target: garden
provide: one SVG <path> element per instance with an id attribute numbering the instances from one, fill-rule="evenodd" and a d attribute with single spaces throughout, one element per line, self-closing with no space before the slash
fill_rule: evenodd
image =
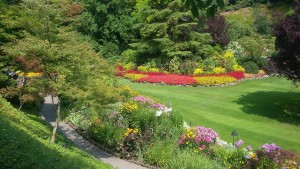
<path id="1" fill-rule="evenodd" d="M 0 161 L 0 168 L 42 168 L 46 165 L 53 168 L 61 166 L 77 168 L 110 168 L 78 150 L 56 131 L 56 127 L 51 131 L 37 113 L 44 101 L 44 97 L 50 95 L 58 98 L 58 104 L 54 109 L 56 117 L 55 122 L 56 126 L 62 120 L 67 122 L 88 140 L 114 155 L 150 168 L 164 168 L 177 169 L 188 168 L 285 169 L 300 168 L 299 103 L 300 94 L 299 87 L 299 46 L 300 4 L 289 0 L 278 2 L 274 0 L 247 1 L 239 0 L 211 1 L 195 0 L 134 0 L 130 1 L 114 0 L 109 1 L 59 0 L 36 1 L 32 0 L 20 0 L 10 1 L 0 0 L 0 68 L 3 73 L 0 74 L 1 134 L 0 144 L 5 145 L 1 155 L 6 156 Z M 36 146 L 45 151 L 37 152 Z"/>

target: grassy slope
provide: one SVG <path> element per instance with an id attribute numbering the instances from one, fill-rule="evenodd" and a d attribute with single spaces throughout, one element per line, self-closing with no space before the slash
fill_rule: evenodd
<path id="1" fill-rule="evenodd" d="M 113 168 L 100 162 L 84 152 L 81 151 L 63 137 L 59 135 L 57 138 L 61 144 L 51 144 L 49 138 L 51 134 L 51 128 L 43 121 L 39 118 L 33 115 L 28 115 L 15 109 L 0 97 L 0 163 L 0 168 L 54 168 L 52 169 L 67 168 L 77 169 L 86 168 L 93 168 L 98 169 Z M 61 145 L 65 144 L 65 146 Z"/>
<path id="2" fill-rule="evenodd" d="M 244 140 L 246 145 L 250 144 L 257 148 L 264 143 L 275 143 L 287 149 L 291 149 L 300 153 L 300 114 L 299 110 L 300 98 L 300 88 L 293 87 L 289 81 L 281 78 L 272 77 L 258 80 L 244 81 L 234 86 L 218 88 L 167 86 L 132 83 L 122 79 L 120 83 L 126 83 L 133 89 L 145 95 L 156 98 L 166 104 L 170 101 L 172 103 L 174 110 L 181 112 L 185 121 L 191 122 L 193 126 L 197 125 L 201 125 L 215 129 L 220 134 L 221 138 L 228 141 L 232 141 L 231 133 L 234 128 L 239 134 L 239 138 Z M 298 103 L 298 109 L 294 106 Z"/>

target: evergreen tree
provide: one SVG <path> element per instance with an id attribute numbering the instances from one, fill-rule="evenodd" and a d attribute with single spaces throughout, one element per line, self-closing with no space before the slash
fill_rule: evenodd
<path id="1" fill-rule="evenodd" d="M 172 0 L 158 1 L 150 0 L 145 2 L 147 5 L 143 7 L 139 16 L 142 23 L 135 25 L 135 29 L 139 32 L 140 42 L 130 44 L 133 50 L 131 53 L 135 56 L 136 64 L 140 65 L 148 62 L 155 61 L 158 66 L 165 66 L 172 60 L 201 60 L 209 56 L 213 49 L 213 47 L 209 45 L 212 40 L 209 34 L 203 32 L 202 26 L 200 25 L 198 20 L 193 17 L 191 13 L 185 7 L 180 0 Z"/>

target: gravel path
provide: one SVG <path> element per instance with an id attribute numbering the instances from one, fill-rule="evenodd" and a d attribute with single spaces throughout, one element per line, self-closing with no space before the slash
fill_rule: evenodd
<path id="1" fill-rule="evenodd" d="M 60 132 L 73 142 L 74 142 L 77 147 L 86 152 L 92 155 L 97 159 L 109 164 L 114 167 L 120 169 L 146 169 L 145 167 L 123 160 L 105 152 L 94 145 L 92 144 L 80 135 L 71 127 L 66 123 L 63 121 L 59 123 L 59 128 L 58 128 Z M 52 102 L 51 96 L 47 96 L 46 98 L 45 96 L 45 102 L 42 108 L 41 114 L 45 120 L 49 122 L 52 126 L 55 124 L 55 120 L 56 118 L 53 107 Z M 54 101 L 54 103 L 57 103 L 57 97 Z"/>

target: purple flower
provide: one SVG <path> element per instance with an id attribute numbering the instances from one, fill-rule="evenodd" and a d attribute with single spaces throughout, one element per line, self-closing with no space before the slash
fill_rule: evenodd
<path id="1" fill-rule="evenodd" d="M 240 148 L 244 142 L 242 140 L 238 140 L 235 144 L 235 147 Z"/>
<path id="2" fill-rule="evenodd" d="M 252 147 L 253 146 L 249 145 L 246 147 L 248 151 L 252 151 Z"/>

